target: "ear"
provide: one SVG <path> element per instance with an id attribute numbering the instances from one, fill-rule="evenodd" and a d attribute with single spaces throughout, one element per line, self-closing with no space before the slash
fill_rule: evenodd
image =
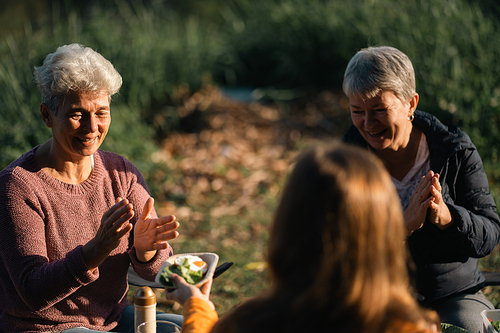
<path id="1" fill-rule="evenodd" d="M 42 116 L 42 118 L 47 127 L 51 128 L 52 126 L 52 115 L 50 110 L 46 104 L 45 103 L 41 103 L 40 106 L 40 112 Z"/>
<path id="2" fill-rule="evenodd" d="M 414 93 L 414 94 L 409 101 L 410 107 L 410 114 L 413 114 L 414 112 L 417 108 L 418 103 L 419 99 L 419 97 L 418 93 Z"/>

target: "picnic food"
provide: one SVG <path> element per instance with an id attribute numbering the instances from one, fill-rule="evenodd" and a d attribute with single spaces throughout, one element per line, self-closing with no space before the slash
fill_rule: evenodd
<path id="1" fill-rule="evenodd" d="M 176 258 L 173 264 L 164 268 L 160 276 L 160 283 L 161 283 L 168 288 L 174 288 L 175 286 L 174 282 L 170 279 L 170 275 L 174 273 L 184 278 L 187 282 L 191 284 L 195 284 L 201 280 L 208 269 L 207 263 L 197 256 L 191 255 L 184 255 Z"/>
<path id="2" fill-rule="evenodd" d="M 494 321 L 490 319 L 489 320 L 491 324 L 495 330 L 495 331 L 499 332 L 500 330 L 500 321 Z"/>

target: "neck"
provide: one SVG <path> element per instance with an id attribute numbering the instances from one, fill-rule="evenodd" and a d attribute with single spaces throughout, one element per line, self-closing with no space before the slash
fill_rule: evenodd
<path id="1" fill-rule="evenodd" d="M 376 150 L 375 153 L 384 163 L 391 176 L 399 180 L 402 180 L 406 174 L 410 171 L 414 164 L 418 150 L 422 132 L 417 127 L 412 127 L 407 144 L 396 150 L 388 149 Z"/>
<path id="2" fill-rule="evenodd" d="M 53 177 L 63 182 L 71 184 L 80 184 L 90 177 L 93 168 L 92 163 L 92 156 L 83 156 L 77 160 L 66 158 L 56 152 L 52 143 L 52 139 L 50 139 L 40 146 L 35 152 L 35 157 L 38 163 L 44 171 Z"/>

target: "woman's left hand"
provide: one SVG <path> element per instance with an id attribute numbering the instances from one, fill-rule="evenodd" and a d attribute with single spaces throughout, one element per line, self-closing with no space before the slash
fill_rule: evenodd
<path id="1" fill-rule="evenodd" d="M 430 204 L 429 211 L 429 220 L 439 228 L 443 231 L 452 225 L 452 219 L 451 214 L 448 207 L 443 200 L 441 192 L 442 188 L 439 182 L 439 174 L 435 173 L 431 180 L 430 189 L 430 193 L 432 197 Z"/>
<path id="2" fill-rule="evenodd" d="M 201 290 L 196 287 L 192 285 L 187 283 L 182 277 L 176 274 L 172 274 L 170 277 L 174 282 L 177 287 L 172 290 L 165 289 L 165 295 L 167 299 L 176 301 L 177 302 L 184 306 L 185 303 L 189 298 L 194 297 L 199 298 L 207 302 L 212 309 L 215 309 L 214 304 L 209 300 L 209 296 L 211 291 L 211 287 L 213 282 L 213 278 L 210 278 L 201 288 Z"/>
<path id="3" fill-rule="evenodd" d="M 176 217 L 172 215 L 156 218 L 151 218 L 151 213 L 153 209 L 154 199 L 150 197 L 146 202 L 144 208 L 133 229 L 134 233 L 134 245 L 136 252 L 137 259 L 142 262 L 146 262 L 152 259 L 156 253 L 156 250 L 168 248 L 168 241 L 175 238 L 180 234 L 175 229 L 179 227 L 179 222 L 175 221 Z"/>

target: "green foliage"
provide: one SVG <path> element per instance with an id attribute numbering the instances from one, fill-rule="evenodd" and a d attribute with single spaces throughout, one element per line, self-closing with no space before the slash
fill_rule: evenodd
<path id="1" fill-rule="evenodd" d="M 33 66 L 41 64 L 45 55 L 60 45 L 75 42 L 90 46 L 112 61 L 124 79 L 120 102 L 126 105 L 128 111 L 138 113 L 142 123 L 150 127 L 154 139 L 166 135 L 170 130 L 179 128 L 180 118 L 173 106 L 177 103 L 176 87 L 182 84 L 196 90 L 212 77 L 218 84 L 287 89 L 319 90 L 326 88 L 340 89 L 344 69 L 351 56 L 358 50 L 369 45 L 392 45 L 407 53 L 413 61 L 417 76 L 417 89 L 421 96 L 420 108 L 461 126 L 469 133 L 484 158 L 496 161 L 500 144 L 500 67 L 495 64 L 495 56 L 500 53 L 500 44 L 492 42 L 500 37 L 498 17 L 499 7 L 494 1 L 438 0 L 416 0 L 406 1 L 374 0 L 333 1 L 319 0 L 251 0 L 164 2 L 160 1 L 117 0 L 89 6 L 67 4 L 61 7 L 59 1 L 46 1 L 50 16 L 39 15 L 40 19 L 23 22 L 24 32 L 8 35 L 0 41 L 0 86 L 3 92 L 0 107 L 2 112 L 0 167 L 50 135 L 37 118 L 39 99 L 31 78 Z"/>
<path id="2" fill-rule="evenodd" d="M 343 70 L 355 50 L 366 45 L 359 34 L 354 30 L 342 12 L 356 8 L 350 4 L 334 1 L 314 1 L 292 0 L 277 1 L 255 0 L 233 0 L 220 10 L 226 21 L 230 47 L 220 60 L 224 71 L 223 76 L 219 78 L 227 84 L 246 84 L 259 87 L 272 86 L 278 88 L 301 88 L 306 89 L 332 87 L 338 88 L 343 76 Z"/>
<path id="3" fill-rule="evenodd" d="M 76 42 L 91 47 L 110 60 L 122 75 L 124 83 L 119 95 L 112 102 L 113 125 L 103 148 L 123 154 L 135 163 L 142 164 L 145 173 L 157 167 L 151 161 L 151 154 L 157 149 L 154 141 L 159 133 L 163 133 L 177 126 L 179 119 L 174 108 L 167 105 L 173 105 L 174 88 L 181 83 L 195 88 L 200 87 L 215 58 L 214 53 L 218 50 L 216 37 L 208 38 L 211 33 L 210 27 L 201 26 L 197 17 L 190 17 L 184 20 L 161 4 L 147 7 L 138 1 L 128 2 L 117 0 L 115 6 L 93 6 L 85 16 L 78 7 L 60 8 L 57 1 L 51 2 L 51 20 L 41 15 L 40 21 L 26 21 L 24 31 L 7 34 L 0 42 L 0 87 L 2 91 L 0 102 L 0 169 L 34 146 L 50 138 L 50 130 L 42 123 L 39 113 L 40 96 L 33 81 L 33 67 L 41 65 L 47 54 L 54 51 L 58 46 Z"/>
<path id="4" fill-rule="evenodd" d="M 500 143 L 500 67 L 496 65 L 496 55 L 500 53 L 500 44 L 492 42 L 500 37 L 498 15 L 500 8 L 494 1 L 436 0 L 418 0 L 402 1 L 380 0 L 324 1 L 285 0 L 281 1 L 251 0 L 234 0 L 220 11 L 232 28 L 229 51 L 222 58 L 224 73 L 217 73 L 219 79 L 227 84 L 246 84 L 256 86 L 272 86 L 280 88 L 341 87 L 343 72 L 348 61 L 358 49 L 369 46 L 389 45 L 399 48 L 409 56 L 415 67 L 417 79 L 417 90 L 420 95 L 420 109 L 433 113 L 443 120 L 457 124 L 469 133 L 484 158 L 496 160 Z"/>
<path id="5" fill-rule="evenodd" d="M 42 64 L 44 57 L 61 45 L 77 42 L 93 48 L 111 61 L 124 78 L 123 87 L 112 103 L 112 126 L 102 148 L 128 157 L 143 173 L 155 197 L 164 199 L 164 185 L 176 181 L 167 166 L 154 162 L 159 140 L 173 130 L 180 130 L 184 114 L 178 113 L 177 106 L 183 103 L 182 97 L 210 82 L 228 86 L 247 86 L 283 91 L 335 89 L 340 91 L 345 66 L 358 49 L 372 45 L 389 45 L 399 48 L 409 56 L 415 67 L 420 98 L 419 108 L 460 126 L 468 132 L 483 158 L 496 202 L 500 199 L 500 174 L 496 165 L 500 147 L 500 67 L 496 62 L 496 55 L 500 54 L 499 7 L 495 0 L 350 0 L 186 0 L 182 1 L 126 0 L 79 2 L 53 0 L 39 1 L 11 1 L 0 10 L 0 159 L 0 169 L 25 152 L 48 139 L 51 134 L 41 120 L 39 113 L 40 96 L 32 79 L 33 68 Z M 238 237 L 251 228 L 265 229 L 271 218 L 275 201 L 264 211 L 247 211 L 245 217 L 225 217 L 215 220 L 205 215 L 194 230 L 204 236 L 199 239 L 181 239 L 173 244 L 177 251 L 217 250 L 223 260 L 239 262 L 262 262 L 268 234 L 259 233 L 249 239 Z M 219 301 L 228 303 L 226 309 L 239 301 L 238 295 L 252 295 L 263 283 L 265 272 L 260 271 L 255 282 L 255 270 L 249 273 L 243 268 L 234 267 L 217 280 L 222 282 L 214 294 Z M 215 226 L 227 230 L 226 240 L 236 239 L 240 243 L 222 242 L 222 249 L 217 242 Z M 498 252 L 482 261 L 485 268 L 498 269 Z M 19 2 L 34 9 L 17 23 L 9 17 L 22 17 Z M 208 211 L 203 206 L 192 210 Z"/>

